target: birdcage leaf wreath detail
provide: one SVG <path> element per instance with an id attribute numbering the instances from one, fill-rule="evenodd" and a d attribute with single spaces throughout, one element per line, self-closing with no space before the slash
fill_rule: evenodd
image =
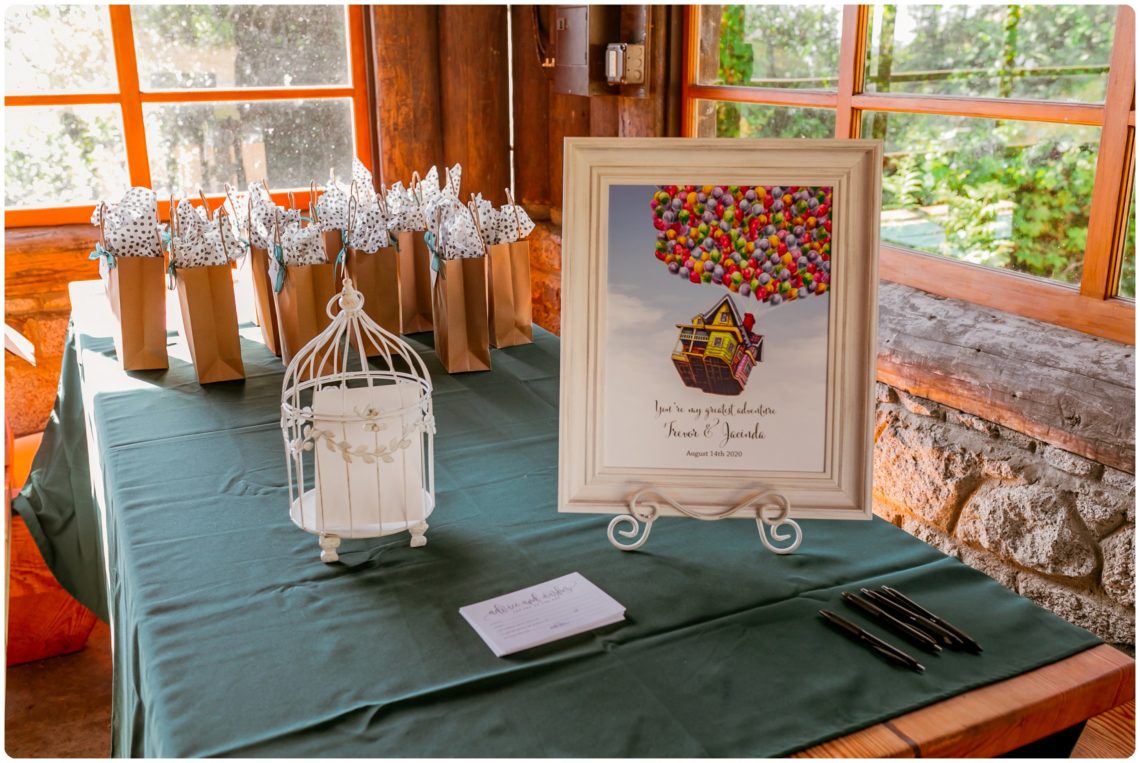
<path id="1" fill-rule="evenodd" d="M 404 428 L 398 436 L 391 439 L 387 445 L 378 445 L 371 449 L 362 444 L 354 447 L 345 439 L 339 439 L 335 432 L 308 424 L 302 425 L 300 437 L 290 442 L 290 453 L 294 455 L 303 450 L 312 450 L 318 442 L 324 441 L 328 450 L 335 452 L 339 451 L 343 459 L 348 463 L 353 463 L 353 458 L 358 458 L 367 463 L 375 463 L 378 459 L 388 463 L 394 463 L 394 454 L 413 445 L 412 436 L 423 432 L 436 434 L 434 418 L 431 414 L 424 413 L 420 420 L 410 426 Z M 387 425 L 375 420 L 385 413 L 370 407 L 363 410 L 353 408 L 358 417 L 366 421 L 361 425 L 366 431 L 377 433 L 388 429 Z M 301 414 L 311 413 L 311 409 L 304 407 Z"/>

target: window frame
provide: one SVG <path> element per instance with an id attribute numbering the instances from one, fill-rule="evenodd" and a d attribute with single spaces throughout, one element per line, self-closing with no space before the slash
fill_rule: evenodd
<path id="1" fill-rule="evenodd" d="M 828 108 L 835 111 L 835 138 L 860 138 L 861 115 L 864 110 L 1035 121 L 1096 126 L 1101 128 L 1081 281 L 1076 287 L 1012 271 L 991 268 L 893 245 L 880 244 L 880 277 L 942 296 L 960 299 L 1129 344 L 1135 344 L 1135 300 L 1118 295 L 1135 167 L 1135 12 L 1127 5 L 1118 5 L 1105 100 L 1098 104 L 957 96 L 938 96 L 864 92 L 864 64 L 869 43 L 872 5 L 844 5 L 841 22 L 839 71 L 836 91 L 809 90 L 700 84 L 700 7 L 685 6 L 682 94 L 682 134 L 689 138 L 698 134 L 697 100 L 715 100 L 792 107 Z"/>
<path id="2" fill-rule="evenodd" d="M 256 88 L 143 90 L 140 83 L 130 5 L 108 5 L 117 84 L 117 91 L 99 92 L 4 95 L 4 107 L 106 104 L 121 106 L 124 144 L 131 186 L 152 187 L 143 115 L 143 103 L 214 103 L 240 101 L 309 100 L 349 98 L 352 105 L 353 142 L 358 157 L 368 166 L 372 166 L 372 148 L 364 13 L 361 5 L 346 5 L 348 56 L 350 81 L 347 85 L 285 88 Z M 48 207 L 4 208 L 5 228 L 88 223 L 96 199 L 89 203 Z M 290 198 L 302 208 L 308 207 L 310 187 L 274 190 L 271 195 L 277 203 L 286 203 Z M 159 217 L 169 216 L 169 201 L 159 199 Z M 208 201 L 224 201 L 224 193 L 205 194 Z"/>

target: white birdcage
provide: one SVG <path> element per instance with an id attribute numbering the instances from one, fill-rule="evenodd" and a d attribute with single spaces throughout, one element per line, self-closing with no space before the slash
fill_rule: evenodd
<path id="1" fill-rule="evenodd" d="M 409 530 L 413 547 L 426 545 L 427 518 L 434 508 L 434 424 L 431 380 L 423 360 L 398 336 L 377 325 L 363 310 L 363 298 L 346 276 L 341 292 L 327 304 L 332 323 L 303 347 L 288 364 L 282 390 L 281 423 L 287 458 L 291 520 L 301 528 L 319 536 L 322 562 L 336 562 L 341 538 L 371 538 Z M 383 368 L 371 368 L 369 355 Z"/>

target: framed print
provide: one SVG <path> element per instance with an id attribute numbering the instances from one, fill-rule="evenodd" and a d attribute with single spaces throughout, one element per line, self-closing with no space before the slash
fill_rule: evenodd
<path id="1" fill-rule="evenodd" d="M 572 138 L 566 140 L 559 471 L 559 511 L 633 514 L 639 496 L 653 494 L 653 513 L 762 518 L 758 504 L 783 506 L 783 518 L 870 519 L 881 142 L 852 140 L 741 140 Z"/>

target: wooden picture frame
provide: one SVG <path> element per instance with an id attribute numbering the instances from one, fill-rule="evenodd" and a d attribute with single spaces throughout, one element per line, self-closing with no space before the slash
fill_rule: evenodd
<path id="1" fill-rule="evenodd" d="M 878 273 L 881 142 L 865 140 L 566 139 L 558 501 L 560 511 L 635 515 L 636 496 L 653 493 L 651 516 L 686 514 L 708 518 L 737 516 L 761 519 L 759 494 L 783 496 L 784 518 L 870 519 Z M 810 278 L 801 258 L 775 268 L 792 270 L 790 292 L 779 307 L 757 298 L 777 272 L 759 285 L 759 268 L 737 271 L 751 277 L 749 289 L 693 258 L 719 246 L 699 236 L 698 223 L 711 224 L 714 235 L 728 236 L 723 263 L 761 265 L 754 252 L 768 226 L 747 244 L 749 214 L 770 225 L 777 219 L 774 189 L 792 198 L 781 224 L 795 255 L 813 254 L 814 278 Z M 614 349 L 629 346 L 627 310 L 632 297 L 642 296 L 633 312 L 657 323 L 654 336 L 663 337 L 671 324 L 682 330 L 670 357 L 677 372 L 667 383 L 668 371 L 655 372 L 645 394 L 625 391 L 641 368 Z M 751 329 L 802 308 L 805 324 L 826 326 L 825 344 L 804 342 L 805 368 L 823 369 L 824 380 L 779 378 L 798 343 L 783 339 L 784 355 Z M 658 379 L 683 395 L 706 395 L 716 410 L 729 412 L 714 428 L 713 440 L 681 452 L 672 440 L 697 430 L 694 441 L 709 440 L 703 428 L 662 423 Z M 824 405 L 805 408 L 816 422 L 805 435 L 780 422 L 779 406 L 765 408 L 765 395 L 777 394 L 793 407 L 812 383 L 823 393 Z M 693 316 L 690 335 L 683 315 L 658 315 L 659 294 L 690 287 L 714 306 L 710 314 Z M 689 226 L 684 247 L 667 262 L 655 256 L 658 227 L 646 252 L 622 242 L 643 240 L 645 223 L 658 224 Z M 821 219 L 830 223 L 827 279 L 814 228 L 796 235 L 792 221 L 808 222 L 803 205 L 819 210 L 820 198 L 831 202 Z M 725 341 L 733 356 L 713 356 L 714 319 L 734 324 L 751 308 L 762 312 Z M 708 457 L 705 451 L 723 454 L 714 441 L 750 436 L 766 456 Z M 736 232 L 724 230 L 708 199 L 736 195 Z M 730 391 L 699 380 L 683 364 L 699 361 L 701 378 L 743 371 Z M 648 362 L 662 370 L 661 341 L 646 336 Z M 745 413 L 772 410 L 769 433 Z M 826 305 L 823 319 L 791 302 Z M 783 431 L 803 441 L 793 449 L 779 447 Z M 732 295 L 733 310 L 713 304 L 723 293 Z M 758 208 L 743 189 L 766 193 Z M 738 359 L 745 344 L 757 357 L 748 363 Z M 674 198 L 685 205 L 666 223 Z M 640 213 L 626 202 L 641 193 Z M 682 272 L 672 267 L 681 261 L 695 266 Z M 666 257 L 673 253 L 675 239 L 666 239 Z M 791 319 L 780 318 L 785 337 Z M 676 218 L 693 207 L 684 224 Z M 765 383 L 754 381 L 761 366 Z M 650 448 L 627 447 L 642 441 Z M 675 414 L 692 408 L 678 404 Z M 738 417 L 743 427 L 730 429 Z"/>

